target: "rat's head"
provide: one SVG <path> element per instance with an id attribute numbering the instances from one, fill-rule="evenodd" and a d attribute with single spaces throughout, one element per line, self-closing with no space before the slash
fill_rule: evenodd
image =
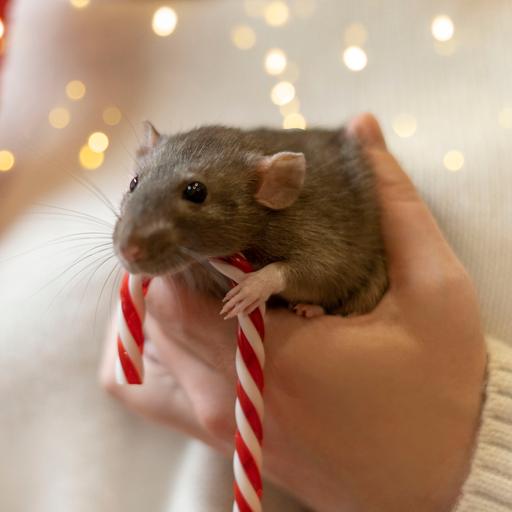
<path id="1" fill-rule="evenodd" d="M 262 154 L 249 145 L 239 130 L 221 127 L 205 127 L 169 137 L 160 135 L 151 124 L 146 123 L 145 142 L 138 152 L 138 169 L 121 204 L 121 215 L 115 227 L 113 238 L 115 250 L 126 269 L 131 272 L 155 275 L 179 271 L 194 261 L 236 253 L 253 246 L 265 228 L 269 212 L 289 207 L 299 196 L 304 181 L 305 163 L 303 154 L 284 152 L 269 156 Z"/>

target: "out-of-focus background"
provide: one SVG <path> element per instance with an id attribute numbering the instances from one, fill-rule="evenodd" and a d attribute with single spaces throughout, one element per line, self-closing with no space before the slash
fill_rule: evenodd
<path id="1" fill-rule="evenodd" d="M 507 0 L 420 0 L 415 2 L 362 0 L 162 0 L 12 0 L 0 27 L 1 76 L 0 97 L 0 328 L 0 510 L 10 511 L 183 511 L 228 510 L 231 484 L 229 465 L 199 445 L 128 414 L 99 390 L 96 381 L 97 364 L 118 276 L 108 245 L 113 215 L 102 196 L 117 204 L 130 180 L 141 120 L 149 119 L 163 132 L 181 131 L 207 122 L 244 126 L 267 125 L 300 128 L 317 125 L 337 126 L 360 111 L 373 111 L 380 119 L 390 146 L 407 169 L 437 217 L 441 227 L 473 277 L 479 291 L 486 331 L 512 343 L 512 143 L 512 4 Z M 285 511 L 285 499 L 273 496 L 274 510 Z"/>

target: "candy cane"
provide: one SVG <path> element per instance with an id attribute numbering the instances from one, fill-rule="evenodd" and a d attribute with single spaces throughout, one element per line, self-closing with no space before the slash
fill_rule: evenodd
<path id="1" fill-rule="evenodd" d="M 261 512 L 262 481 L 261 477 L 264 403 L 262 395 L 264 384 L 263 368 L 265 360 L 264 345 L 264 304 L 248 315 L 238 314 L 237 350 L 236 355 L 237 395 L 235 406 L 236 428 L 233 465 L 234 469 L 234 499 L 233 512 Z M 118 357 L 116 374 L 118 383 L 141 384 L 143 380 L 143 366 L 142 359 L 144 336 L 142 327 L 145 312 L 144 297 L 150 280 L 126 274 L 123 279 L 120 292 L 120 300 L 118 317 L 119 331 L 117 342 L 118 346 Z M 244 274 L 253 270 L 249 262 L 241 254 L 226 258 L 212 259 L 210 262 L 214 268 L 229 278 L 234 285 L 244 280 Z"/>

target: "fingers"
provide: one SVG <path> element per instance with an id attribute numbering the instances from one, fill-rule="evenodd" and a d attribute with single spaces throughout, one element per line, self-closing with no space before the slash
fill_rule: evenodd
<path id="1" fill-rule="evenodd" d="M 392 155 L 387 151 L 384 137 L 376 119 L 371 114 L 364 114 L 352 120 L 348 127 L 348 132 L 358 138 L 364 146 L 377 178 L 377 190 L 381 207 L 381 220 L 383 236 L 389 264 L 389 269 L 392 285 L 408 285 L 415 286 L 419 283 L 437 279 L 449 269 L 459 268 L 460 264 L 442 234 L 435 220 L 409 178 Z"/>

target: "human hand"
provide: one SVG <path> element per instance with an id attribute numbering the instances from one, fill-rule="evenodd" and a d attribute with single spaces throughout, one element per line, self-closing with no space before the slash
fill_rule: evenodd
<path id="1" fill-rule="evenodd" d="M 443 237 L 429 211 L 392 155 L 387 150 L 375 118 L 365 114 L 353 120 L 348 129 L 362 141 L 376 171 L 382 212 L 382 227 L 389 264 L 390 288 L 378 307 L 370 314 L 351 318 L 328 316 L 305 320 L 283 309 L 267 311 L 266 333 L 264 474 L 319 511 L 442 512 L 452 508 L 467 472 L 478 422 L 485 369 L 485 350 L 477 302 L 470 279 Z M 183 430 L 226 453 L 231 453 L 234 427 L 236 321 L 223 321 L 219 315 L 220 301 L 197 294 L 170 279 L 154 279 L 147 297 L 147 321 L 148 345 L 145 382 L 141 387 L 116 387 L 114 376 L 115 346 L 109 338 L 102 370 L 102 380 L 106 388 L 133 410 Z"/>

